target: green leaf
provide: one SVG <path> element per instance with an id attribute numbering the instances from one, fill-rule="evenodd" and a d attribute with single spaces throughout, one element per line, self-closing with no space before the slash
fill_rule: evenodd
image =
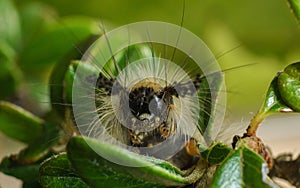
<path id="1" fill-rule="evenodd" d="M 298 0 L 287 0 L 290 7 L 292 11 L 298 22 L 299 24 L 300 22 L 300 1 Z"/>
<path id="2" fill-rule="evenodd" d="M 0 165 L 0 170 L 5 173 L 16 177 L 26 182 L 33 182 L 37 181 L 38 170 L 40 165 L 40 162 L 47 158 L 52 154 L 51 149 L 57 142 L 60 137 L 60 132 L 57 127 L 47 122 L 45 122 L 43 130 L 42 135 L 27 147 L 20 152 L 19 154 L 4 158 Z M 29 137 L 31 133 L 27 133 Z"/>
<path id="3" fill-rule="evenodd" d="M 39 177 L 41 185 L 46 188 L 49 187 L 68 187 L 81 188 L 88 187 L 77 175 L 74 171 L 68 158 L 66 154 L 60 154 L 50 158 L 41 164 L 41 166 L 39 172 Z"/>
<path id="4" fill-rule="evenodd" d="M 53 24 L 49 26 L 47 30 L 43 32 L 38 34 L 27 46 L 24 50 L 19 59 L 21 60 L 20 65 L 23 69 L 31 72 L 36 71 L 40 69 L 44 66 L 56 62 L 63 59 L 71 50 L 77 51 L 77 55 L 81 53 L 80 49 L 75 47 L 82 41 L 86 39 L 90 36 L 99 33 L 97 22 L 93 19 L 82 17 L 71 17 L 69 18 L 62 19 L 57 23 Z"/>
<path id="5" fill-rule="evenodd" d="M 48 122 L 47 121 L 44 125 L 43 134 L 37 139 L 35 143 L 31 143 L 28 147 L 23 150 L 18 154 L 17 159 L 20 163 L 27 164 L 31 164 L 43 158 L 48 155 L 51 149 L 58 141 L 61 137 L 61 132 L 60 128 Z"/>
<path id="6" fill-rule="evenodd" d="M 299 83 L 300 77 L 300 63 L 295 63 L 286 67 L 284 71 L 278 73 L 272 81 L 267 92 L 264 103 L 263 104 L 259 111 L 251 121 L 248 129 L 247 130 L 247 135 L 250 136 L 255 135 L 257 129 L 259 125 L 268 115 L 276 113 L 286 113 L 291 112 L 300 111 L 300 81 Z"/>
<path id="7" fill-rule="evenodd" d="M 213 142 L 216 133 L 215 130 L 219 130 L 217 129 L 219 128 L 213 127 L 213 124 L 216 124 L 215 120 L 217 112 L 221 112 L 219 101 L 222 101 L 222 97 L 221 92 L 224 92 L 222 88 L 224 83 L 224 74 L 221 72 L 211 73 L 208 77 L 203 78 L 199 86 L 200 90 L 198 94 L 200 99 L 204 99 L 199 101 L 200 105 L 199 123 L 198 125 L 201 133 L 204 134 L 207 143 L 209 143 Z M 223 106 L 222 103 L 221 106 Z"/>
<path id="8" fill-rule="evenodd" d="M 188 182 L 181 175 L 176 173 L 176 168 L 170 169 L 171 165 L 166 169 L 162 167 L 163 165 L 154 164 L 152 161 L 156 159 L 147 160 L 148 157 L 142 156 L 117 147 L 112 147 L 112 145 L 101 143 L 89 138 L 73 137 L 68 144 L 67 149 L 68 156 L 73 166 L 81 178 L 91 187 L 154 187 L 177 186 L 182 186 L 188 184 Z M 115 159 L 122 161 L 126 161 L 128 165 L 141 166 L 143 167 L 132 167 L 120 165 L 105 159 L 95 152 L 94 149 L 106 156 L 110 156 Z M 91 145 L 93 149 L 90 148 Z"/>
<path id="9" fill-rule="evenodd" d="M 296 111 L 299 110 L 300 112 L 300 82 L 300 63 L 295 63 L 286 67 L 284 71 L 283 72 L 279 72 L 277 76 L 275 77 L 271 83 L 268 91 L 266 97 L 265 101 L 260 111 L 260 113 L 271 114 L 269 113 L 286 112 L 292 112 L 294 107 Z"/>
<path id="10" fill-rule="evenodd" d="M 23 188 L 42 188 L 39 182 L 37 181 L 33 182 L 23 182 L 22 187 Z"/>
<path id="11" fill-rule="evenodd" d="M 292 109 L 297 112 L 300 112 L 300 62 L 289 65 L 285 68 L 284 72 L 281 73 L 278 77 L 278 89 L 280 93 L 281 98 L 287 106 L 288 106 Z"/>
<path id="12" fill-rule="evenodd" d="M 29 112 L 13 104 L 4 101 L 0 101 L 0 130 L 5 134 L 10 137 L 25 143 L 35 143 L 37 139 L 41 137 L 42 135 L 43 129 L 43 125 L 44 121 L 35 116 Z"/>
<path id="13" fill-rule="evenodd" d="M 9 44 L 1 39 L 0 40 L 0 82 L 1 88 L 0 95 L 0 99 L 4 99 L 12 95 L 15 91 L 18 83 L 19 77 L 19 72 L 18 68 L 14 64 L 16 52 L 15 51 Z"/>
<path id="14" fill-rule="evenodd" d="M 69 67 L 68 68 L 68 69 L 65 76 L 65 84 L 64 88 L 65 92 L 65 101 L 69 104 L 73 103 L 72 102 L 72 85 L 73 87 L 74 78 L 76 70 L 77 67 L 80 62 L 81 61 L 72 61 Z"/>
<path id="15" fill-rule="evenodd" d="M 72 95 L 74 78 L 76 71 L 77 68 L 79 64 L 82 64 L 81 68 L 88 74 L 90 78 L 83 78 L 84 80 L 91 79 L 97 79 L 97 78 L 99 74 L 99 70 L 97 70 L 97 68 L 87 63 L 84 63 L 80 61 L 72 61 L 67 71 L 65 76 L 64 85 L 65 101 L 69 104 L 73 103 L 72 102 Z M 91 87 L 93 87 L 92 85 L 91 83 Z"/>
<path id="16" fill-rule="evenodd" d="M 265 164 L 263 159 L 258 155 L 250 149 L 243 145 L 232 153 L 222 164 L 215 174 L 211 187 L 214 188 L 229 188 L 227 187 L 244 188 L 248 187 L 263 188 L 276 187 L 272 181 L 267 177 L 267 172 Z"/>
<path id="17" fill-rule="evenodd" d="M 61 104 L 71 104 L 72 100 L 72 90 L 75 73 L 77 67 L 80 63 L 82 65 L 82 69 L 84 69 L 89 76 L 97 79 L 99 74 L 99 70 L 94 66 L 90 64 L 78 60 L 76 61 L 70 61 L 65 58 L 65 62 L 61 64 L 57 64 L 52 73 L 50 81 L 51 85 L 51 99 L 53 106 L 60 114 L 64 114 L 65 110 L 65 106 L 54 105 L 58 103 Z M 133 45 L 114 56 L 120 69 L 124 68 L 127 64 L 125 63 L 128 61 L 133 62 L 139 58 L 152 57 L 152 53 L 150 48 L 145 45 Z M 92 37 L 90 41 L 88 40 L 82 43 L 82 51 L 88 47 L 95 38 Z M 112 71 L 116 71 L 113 65 L 113 61 L 110 61 L 108 64 L 107 72 Z M 74 57 L 68 59 L 76 58 Z"/>
<path id="18" fill-rule="evenodd" d="M 231 149 L 230 147 L 222 143 L 213 143 L 209 148 L 202 152 L 201 151 L 201 156 L 210 164 L 212 165 L 221 163 L 227 156 L 230 153 Z"/>
<path id="19" fill-rule="evenodd" d="M 9 0 L 1 0 L 0 3 L 0 32 L 1 40 L 3 40 L 6 42 L 15 49 L 15 50 L 19 48 L 21 37 L 20 25 L 19 16 L 17 11 L 13 4 L 13 1 Z"/>
<path id="20" fill-rule="evenodd" d="M 92 33 L 89 34 L 91 35 L 87 35 L 83 40 L 78 42 L 76 50 L 74 47 L 63 59 L 62 59 L 57 63 L 52 71 L 49 82 L 50 86 L 50 96 L 52 107 L 57 113 L 63 117 L 64 117 L 65 113 L 65 106 L 63 105 L 58 105 L 61 104 L 65 104 L 70 102 L 72 94 L 72 87 L 73 79 L 74 79 L 72 71 L 76 71 L 75 70 L 77 66 L 78 62 L 71 60 L 80 59 L 82 55 L 81 53 L 87 49 L 91 44 L 98 36 L 96 35 L 92 35 Z"/>
<path id="21" fill-rule="evenodd" d="M 47 5 L 40 2 L 29 2 L 25 4 L 20 8 L 20 17 L 22 33 L 23 33 L 22 40 L 22 46 L 23 50 L 27 51 L 28 46 L 34 39 L 35 38 L 45 32 L 49 26 L 55 24 L 57 18 L 55 10 L 50 7 Z"/>
<path id="22" fill-rule="evenodd" d="M 143 58 L 151 58 L 156 56 L 155 52 L 153 52 L 150 46 L 143 44 L 136 44 L 128 47 L 115 54 L 114 53 L 114 60 L 110 59 L 110 61 L 106 62 L 100 62 L 103 63 L 107 63 L 99 66 L 104 66 L 104 71 L 112 75 L 117 75 L 117 71 L 115 65 L 114 66 L 114 61 L 115 59 L 117 66 L 118 64 L 119 69 L 122 70 L 127 66 L 129 62 L 134 62 Z M 114 43 L 118 44 L 120 42 L 116 38 L 115 41 L 110 41 L 111 45 Z M 103 47 L 100 45 L 96 45 L 96 49 L 97 48 L 101 49 Z M 99 53 L 95 55 L 99 58 L 101 57 Z"/>
<path id="23" fill-rule="evenodd" d="M 0 171 L 8 175 L 10 175 L 27 182 L 33 182 L 38 180 L 38 175 L 39 163 L 27 164 L 22 164 L 18 162 L 15 158 L 17 156 L 12 156 L 10 157 L 5 157 L 2 161 L 0 165 Z"/>
<path id="24" fill-rule="evenodd" d="M 211 113 L 211 96 L 210 89 L 208 92 L 207 90 L 209 87 L 209 85 L 206 79 L 204 79 L 200 84 L 200 88 L 205 88 L 205 91 L 203 92 L 199 92 L 198 94 L 200 99 L 205 99 L 207 100 L 199 101 L 200 109 L 199 121 L 198 126 L 201 133 L 203 135 L 206 130 L 207 129 L 210 118 L 210 117 L 207 115 Z"/>
<path id="25" fill-rule="evenodd" d="M 278 76 L 276 76 L 271 83 L 268 91 L 266 95 L 266 98 L 263 105 L 261 110 L 260 111 L 260 112 L 268 114 L 271 113 L 284 112 L 291 111 L 288 106 L 284 104 L 280 97 L 280 94 L 277 87 L 278 80 Z"/>

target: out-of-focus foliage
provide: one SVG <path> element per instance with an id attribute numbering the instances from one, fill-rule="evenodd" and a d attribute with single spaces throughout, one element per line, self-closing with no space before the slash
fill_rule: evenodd
<path id="1" fill-rule="evenodd" d="M 69 54 L 72 49 L 75 53 L 80 54 L 79 43 L 99 31 L 97 23 L 94 19 L 83 16 L 66 17 L 62 19 L 59 19 L 55 10 L 46 4 L 34 2 L 35 3 L 27 3 L 17 9 L 14 5 L 13 1 L 9 0 L 4 0 L 0 2 L 0 14 L 1 19 L 0 26 L 0 82 L 1 86 L 0 95 L 0 99 L 12 100 L 29 109 L 36 113 L 41 114 L 49 107 L 48 90 L 48 84 L 47 83 L 49 75 L 54 64 L 60 61 Z"/>
<path id="2" fill-rule="evenodd" d="M 17 10 L 14 7 L 11 1 L 7 0 L 0 1 L 0 61 L 0 83 L 2 87 L 0 94 L 0 99 L 6 98 L 14 93 L 18 80 L 17 74 L 18 72 L 14 70 L 16 68 L 14 63 L 16 53 L 15 49 L 19 48 L 21 30 L 20 32 L 20 26 L 18 14 Z"/>

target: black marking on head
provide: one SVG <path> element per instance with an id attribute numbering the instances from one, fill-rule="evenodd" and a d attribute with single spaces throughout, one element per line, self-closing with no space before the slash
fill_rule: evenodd
<path id="1" fill-rule="evenodd" d="M 129 97 L 129 106 L 131 110 L 131 111 L 136 118 L 139 119 L 139 115 L 144 114 L 144 113 L 151 114 L 150 109 L 150 103 L 152 103 L 152 109 L 154 106 L 154 109 L 158 108 L 158 102 L 156 99 L 156 98 L 161 99 L 161 95 L 160 93 L 156 93 L 153 88 L 149 87 L 139 87 L 130 92 Z M 155 113 L 156 109 L 154 112 Z"/>
<path id="2" fill-rule="evenodd" d="M 202 81 L 202 76 L 198 73 L 197 75 L 196 73 L 195 81 L 194 79 L 193 83 L 197 91 L 200 87 L 200 83 L 201 84 L 203 80 Z"/>
<path id="3" fill-rule="evenodd" d="M 174 84 L 174 88 L 173 86 L 171 91 L 169 88 L 169 92 L 171 92 L 171 95 L 178 97 L 192 96 L 197 92 L 200 87 L 200 84 L 198 80 L 196 80 L 192 82 L 191 81 L 183 83 L 179 83 L 175 82 Z"/>
<path id="4" fill-rule="evenodd" d="M 109 79 L 108 79 L 105 77 L 100 73 L 99 74 L 99 75 L 97 79 L 96 86 L 97 89 L 102 89 L 108 93 L 109 94 L 111 94 L 114 81 L 114 79 L 113 78 Z"/>

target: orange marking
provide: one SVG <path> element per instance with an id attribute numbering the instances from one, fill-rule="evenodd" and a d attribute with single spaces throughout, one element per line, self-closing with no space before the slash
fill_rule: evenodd
<path id="1" fill-rule="evenodd" d="M 199 156 L 200 154 L 199 148 L 198 148 L 196 140 L 193 138 L 191 138 L 190 141 L 187 142 L 185 147 L 188 154 L 192 156 Z"/>

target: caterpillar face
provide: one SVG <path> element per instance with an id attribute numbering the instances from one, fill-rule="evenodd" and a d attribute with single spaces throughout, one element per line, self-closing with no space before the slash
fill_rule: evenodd
<path id="1" fill-rule="evenodd" d="M 131 119 L 132 123 L 131 125 L 132 129 L 129 130 L 131 144 L 139 146 L 151 146 L 167 138 L 171 132 L 175 131 L 176 125 L 171 121 L 174 121 L 169 115 L 171 109 L 171 105 L 175 105 L 174 104 L 172 99 L 174 94 L 167 92 L 168 87 L 164 88 L 155 82 L 142 81 L 133 87 L 129 94 L 129 104 L 130 110 L 133 116 Z"/>
<path id="2" fill-rule="evenodd" d="M 179 95 L 175 88 L 174 84 L 164 87 L 157 83 L 153 81 L 146 80 L 142 80 L 129 89 L 125 88 L 118 84 L 119 89 L 117 90 L 120 92 L 111 93 L 107 93 L 120 96 L 120 101 L 124 101 L 128 100 L 129 106 L 130 112 L 125 110 L 122 115 L 126 118 L 125 122 L 128 128 L 128 133 L 130 137 L 130 144 L 134 146 L 138 146 L 149 147 L 164 140 L 169 137 L 169 135 L 176 131 L 177 121 L 172 115 L 175 109 L 174 98 L 178 99 Z M 97 85 L 99 89 L 108 90 L 106 84 L 103 83 L 109 83 L 109 80 L 105 80 L 100 74 L 99 78 L 100 78 Z M 189 88 L 184 88 L 184 93 L 182 93 L 180 97 L 184 97 L 189 90 Z M 195 93 L 190 91 L 190 95 Z M 121 104 L 126 104 L 125 102 L 121 102 Z M 128 99 L 125 97 L 128 95 Z"/>
<path id="3" fill-rule="evenodd" d="M 198 144 L 209 145 L 214 136 L 212 125 L 217 133 L 220 126 L 219 119 L 223 117 L 222 111 L 215 116 L 209 116 L 218 104 L 218 99 L 225 99 L 217 92 L 222 79 L 222 74 L 211 53 L 201 41 L 189 32 L 178 26 L 161 22 L 141 22 L 121 27 L 106 34 L 97 40 L 86 53 L 77 68 L 73 86 L 73 110 L 75 119 L 81 134 L 139 154 L 151 156 L 171 162 L 180 168 L 185 168 L 195 162 L 194 158 L 199 156 Z M 113 161 L 125 165 L 124 161 Z M 75 88 L 85 88 L 81 90 Z"/>
<path id="4" fill-rule="evenodd" d="M 179 97 L 176 91 L 173 86 L 163 87 L 157 83 L 146 80 L 141 81 L 136 84 L 131 88 L 124 88 L 118 82 L 118 92 L 111 93 L 112 84 L 111 80 L 107 80 L 100 74 L 98 78 L 97 85 L 97 89 L 104 90 L 108 91 L 107 95 L 115 95 L 116 97 L 120 97 L 120 101 L 125 101 L 128 100 L 129 106 L 130 111 L 121 112 L 123 117 L 126 117 L 126 120 L 123 120 L 128 128 L 128 134 L 130 138 L 130 145 L 137 146 L 150 146 L 154 145 L 154 141 L 156 143 L 160 142 L 168 137 L 172 131 L 175 131 L 175 125 L 170 122 L 175 121 L 169 116 L 170 110 L 174 109 L 173 97 Z M 126 104 L 125 102 L 122 104 Z M 128 98 L 127 100 L 126 95 Z"/>

